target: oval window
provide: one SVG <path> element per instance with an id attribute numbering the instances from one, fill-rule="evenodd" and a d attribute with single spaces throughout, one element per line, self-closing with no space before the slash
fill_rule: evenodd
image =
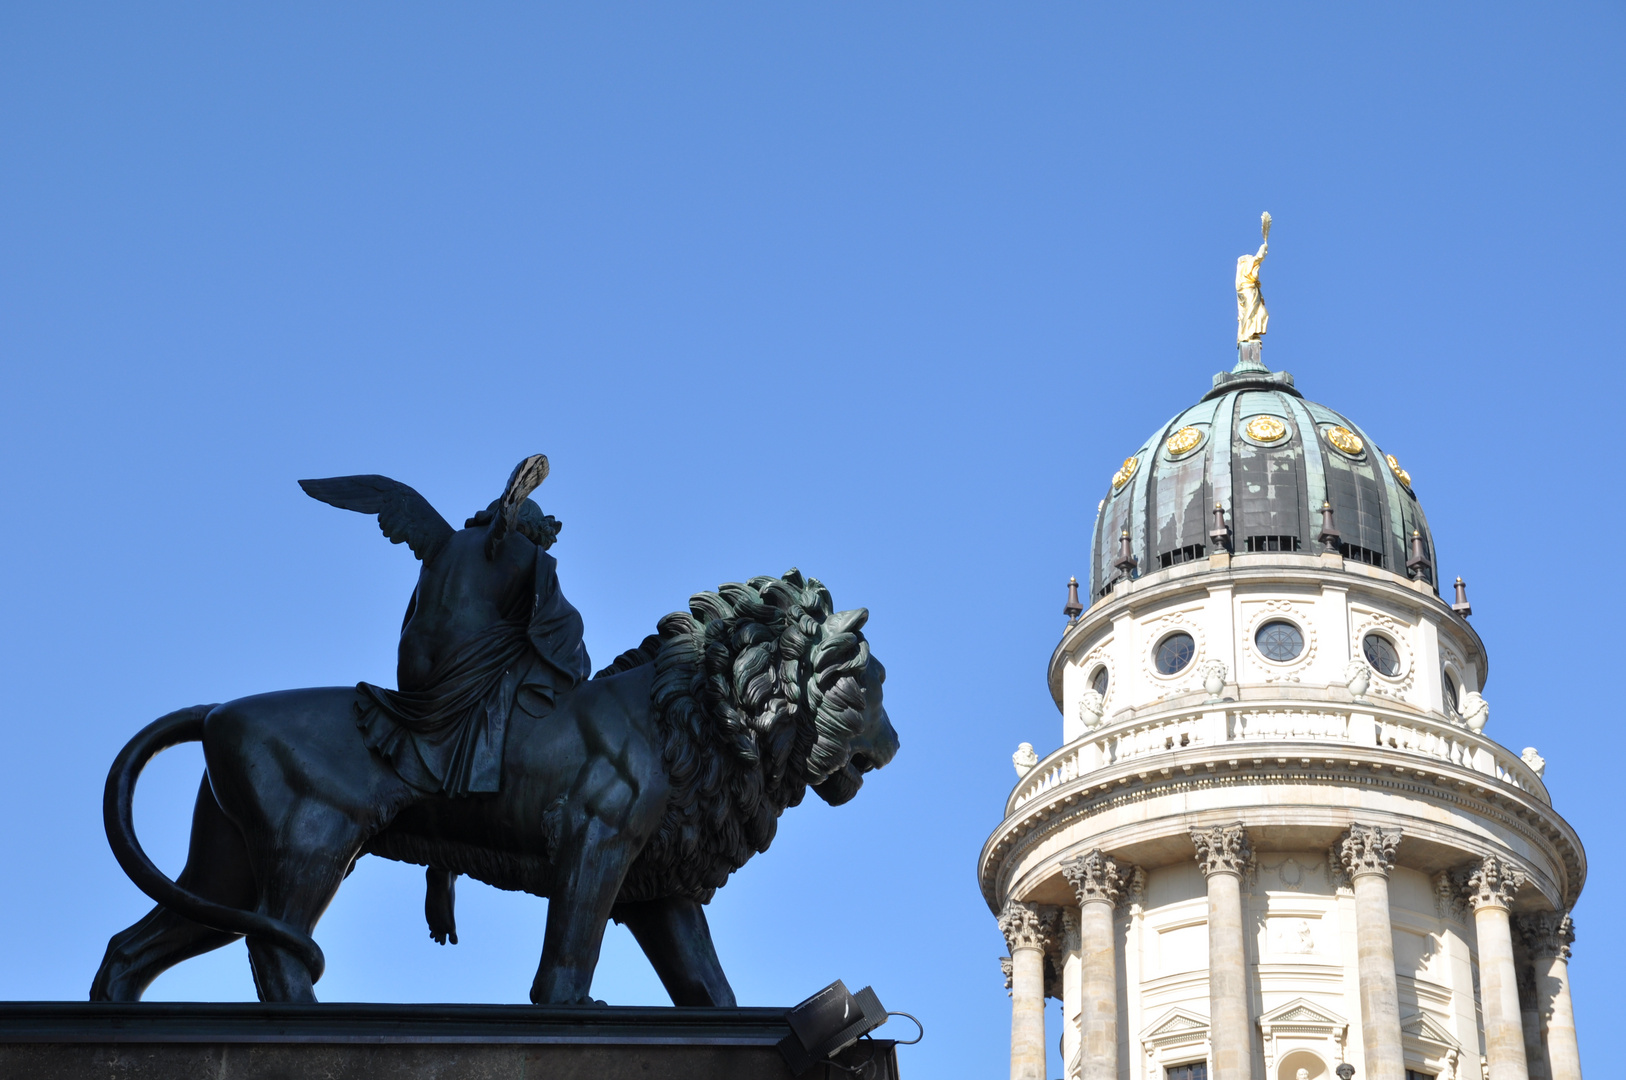
<path id="1" fill-rule="evenodd" d="M 1166 675 L 1176 674 L 1189 665 L 1195 653 L 1195 643 L 1192 637 L 1184 632 L 1176 632 L 1165 637 L 1159 644 L 1156 651 L 1156 667 L 1159 673 Z"/>
<path id="2" fill-rule="evenodd" d="M 1373 669 L 1383 676 L 1392 677 L 1398 675 L 1401 666 L 1398 652 L 1393 642 L 1383 635 L 1373 633 L 1365 636 L 1363 643 L 1363 652 L 1366 659 Z"/>
<path id="3" fill-rule="evenodd" d="M 1278 662 L 1291 661 L 1300 655 L 1304 646 L 1303 635 L 1297 626 L 1284 620 L 1273 620 L 1262 625 L 1256 633 L 1255 642 L 1260 653 L 1268 659 Z"/>
<path id="4" fill-rule="evenodd" d="M 1095 670 L 1090 681 L 1090 687 L 1104 698 L 1106 695 L 1109 682 L 1109 674 L 1107 668 L 1103 665 Z"/>
<path id="5" fill-rule="evenodd" d="M 1460 715 L 1459 692 L 1456 682 L 1449 673 L 1443 673 L 1442 678 L 1445 704 L 1447 712 L 1453 715 Z"/>

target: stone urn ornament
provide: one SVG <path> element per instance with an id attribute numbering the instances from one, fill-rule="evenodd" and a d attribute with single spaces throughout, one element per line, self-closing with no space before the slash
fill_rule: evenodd
<path id="1" fill-rule="evenodd" d="M 1482 696 L 1476 691 L 1471 691 L 1464 695 L 1461 704 L 1461 715 L 1466 728 L 1475 733 L 1481 733 L 1484 729 L 1488 720 L 1488 704 Z"/>
<path id="2" fill-rule="evenodd" d="M 1545 761 L 1535 747 L 1525 747 L 1522 752 L 1521 759 L 1539 778 L 1543 776 L 1545 767 Z"/>
<path id="3" fill-rule="evenodd" d="M 1344 684 L 1349 690 L 1353 698 L 1357 701 L 1363 701 L 1371 682 L 1371 669 L 1364 661 L 1357 659 L 1351 661 L 1346 668 L 1344 674 Z"/>
<path id="4" fill-rule="evenodd" d="M 1037 765 L 1039 758 L 1030 742 L 1022 742 L 1012 756 L 1012 762 L 1019 779 L 1024 777 Z"/>
<path id="5" fill-rule="evenodd" d="M 1208 695 L 1208 703 L 1216 703 L 1222 701 L 1228 674 L 1228 668 L 1224 663 L 1218 660 L 1209 660 L 1202 666 L 1203 686 Z"/>
<path id="6" fill-rule="evenodd" d="M 1092 688 L 1085 690 L 1080 700 L 1078 715 L 1086 730 L 1092 730 L 1098 727 L 1103 723 L 1104 699 L 1100 693 Z"/>

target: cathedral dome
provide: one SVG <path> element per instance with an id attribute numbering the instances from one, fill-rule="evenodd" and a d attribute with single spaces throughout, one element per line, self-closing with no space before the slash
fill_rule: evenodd
<path id="1" fill-rule="evenodd" d="M 1137 565 L 1127 572 L 1136 577 L 1216 553 L 1295 552 L 1314 554 L 1325 550 L 1323 504 L 1330 505 L 1339 551 L 1348 559 L 1435 584 L 1432 537 L 1409 475 L 1397 459 L 1355 422 L 1330 408 L 1304 399 L 1287 373 L 1267 371 L 1256 361 L 1215 377 L 1213 388 L 1197 403 L 1162 425 L 1114 474 L 1097 513 L 1091 563 L 1091 596 L 1100 597 L 1124 576 L 1123 534 Z M 1407 568 L 1417 555 L 1414 533 L 1426 563 Z M 1223 523 L 1217 522 L 1216 505 L 1223 510 Z"/>

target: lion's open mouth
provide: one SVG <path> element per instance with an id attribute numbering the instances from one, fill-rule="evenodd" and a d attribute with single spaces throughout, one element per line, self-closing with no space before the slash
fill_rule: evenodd
<path id="1" fill-rule="evenodd" d="M 868 770 L 868 761 L 860 755 L 856 755 L 840 770 L 832 774 L 825 780 L 814 786 L 815 792 L 830 805 L 835 806 L 841 805 L 854 797 L 863 784 L 863 772 Z M 865 762 L 865 766 L 861 768 L 858 764 L 861 760 Z"/>

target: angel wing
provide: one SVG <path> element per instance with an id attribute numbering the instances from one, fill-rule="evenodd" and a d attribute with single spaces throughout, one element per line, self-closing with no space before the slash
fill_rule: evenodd
<path id="1" fill-rule="evenodd" d="M 427 561 L 455 531 L 423 497 L 408 485 L 380 475 L 358 475 L 354 476 L 300 480 L 300 487 L 313 498 L 339 508 L 376 515 L 382 532 L 393 543 L 407 543 L 419 561 Z"/>

